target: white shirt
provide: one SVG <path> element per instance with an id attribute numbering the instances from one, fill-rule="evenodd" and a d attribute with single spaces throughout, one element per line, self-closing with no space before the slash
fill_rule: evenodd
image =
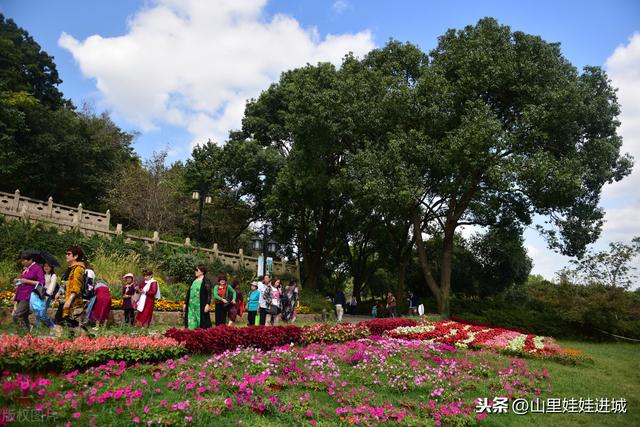
<path id="1" fill-rule="evenodd" d="M 267 303 L 264 298 L 264 294 L 266 290 L 266 286 L 264 283 L 260 282 L 258 284 L 258 289 L 260 293 L 259 302 L 259 307 L 262 308 L 267 308 Z"/>
<path id="2" fill-rule="evenodd" d="M 53 274 L 45 274 L 45 279 L 46 293 L 49 295 L 53 295 L 57 282 L 57 277 L 55 273 Z"/>

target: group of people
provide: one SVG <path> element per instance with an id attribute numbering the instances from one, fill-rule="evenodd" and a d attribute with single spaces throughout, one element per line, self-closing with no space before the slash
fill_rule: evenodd
<path id="1" fill-rule="evenodd" d="M 34 251 L 23 251 L 20 255 L 20 262 L 23 268 L 21 275 L 15 279 L 16 290 L 14 299 L 13 322 L 27 332 L 41 323 L 47 327 L 52 328 L 56 325 L 84 329 L 89 325 L 105 325 L 109 317 L 112 299 L 109 287 L 105 282 L 96 279 L 95 273 L 91 267 L 83 250 L 78 246 L 70 246 L 65 253 L 67 267 L 60 281 L 51 262 L 42 261 Z M 155 302 L 159 295 L 159 287 L 150 270 L 143 270 L 144 281 L 139 287 L 135 282 L 134 276 L 130 273 L 124 276 L 123 295 L 123 303 L 126 323 L 149 327 Z M 49 317 L 48 310 L 55 303 L 59 304 L 53 320 Z M 35 325 L 31 325 L 29 319 L 32 310 L 35 314 Z M 137 313 L 134 317 L 134 308 Z"/>
<path id="2" fill-rule="evenodd" d="M 296 316 L 294 311 L 299 304 L 297 281 L 292 280 L 287 287 L 283 289 L 281 280 L 277 278 L 272 282 L 269 275 L 265 275 L 261 282 L 254 281 L 250 285 L 246 300 L 239 281 L 235 279 L 230 286 L 225 275 L 218 275 L 215 286 L 207 276 L 207 267 L 199 264 L 195 269 L 195 278 L 188 288 L 183 306 L 184 326 L 189 329 L 208 328 L 212 326 L 211 315 L 212 307 L 215 314 L 214 320 L 216 326 L 236 323 L 243 317 L 243 313 L 247 311 L 247 325 L 252 326 L 256 324 L 256 318 L 259 314 L 259 325 L 266 325 L 268 315 L 270 325 L 275 325 L 278 319 L 287 322 L 293 322 Z"/>

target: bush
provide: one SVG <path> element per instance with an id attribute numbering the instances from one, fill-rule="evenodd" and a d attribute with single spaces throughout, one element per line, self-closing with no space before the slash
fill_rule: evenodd
<path id="1" fill-rule="evenodd" d="M 555 284 L 545 281 L 535 281 L 517 289 L 510 289 L 494 297 L 484 298 L 455 296 L 451 301 L 451 312 L 457 318 L 519 330 L 529 331 L 536 334 L 558 337 L 575 337 L 605 339 L 611 339 L 612 334 L 640 340 L 640 295 L 636 292 L 630 292 L 620 288 L 615 288 L 599 285 L 575 285 L 568 283 Z"/>
<path id="2" fill-rule="evenodd" d="M 344 324 L 319 324 L 303 327 L 301 342 L 304 344 L 309 344 L 317 342 L 332 343 L 338 343 L 368 337 L 370 334 L 369 328 L 364 323 L 354 324 Z"/>
<path id="3" fill-rule="evenodd" d="M 70 340 L 60 340 L 53 338 L 25 337 L 2 335 L 0 339 L 0 370 L 6 370 L 15 372 L 68 371 L 103 364 L 113 360 L 126 362 L 157 361 L 178 357 L 186 353 L 185 348 L 176 341 L 172 339 L 160 336 L 140 336 L 136 337 L 122 336 L 102 336 L 95 338 L 83 336 Z"/>
<path id="4" fill-rule="evenodd" d="M 362 322 L 359 324 L 366 326 L 369 330 L 372 335 L 382 335 L 386 331 L 392 330 L 398 327 L 416 326 L 418 322 L 412 319 L 404 318 L 383 318 L 381 319 L 373 319 Z"/>
<path id="5" fill-rule="evenodd" d="M 164 335 L 184 344 L 188 351 L 192 353 L 211 354 L 218 354 L 228 350 L 233 350 L 239 347 L 253 347 L 268 350 L 280 346 L 301 343 L 302 328 L 294 325 L 280 326 L 256 326 L 239 328 L 231 326 L 222 325 L 213 328 L 192 330 L 171 328 Z"/>

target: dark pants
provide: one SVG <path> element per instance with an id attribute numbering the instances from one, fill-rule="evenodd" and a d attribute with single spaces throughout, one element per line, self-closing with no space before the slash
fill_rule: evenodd
<path id="1" fill-rule="evenodd" d="M 216 304 L 215 307 L 215 325 L 217 326 L 226 324 L 227 310 L 224 305 L 225 304 Z"/>
<path id="2" fill-rule="evenodd" d="M 128 309 L 124 309 L 124 312 L 125 324 L 133 325 L 135 316 L 134 313 L 134 309 L 132 308 L 126 308 Z"/>
<path id="3" fill-rule="evenodd" d="M 62 319 L 63 306 L 63 302 L 60 302 L 56 311 L 54 318 L 54 322 L 57 326 L 58 325 L 61 323 Z"/>
<path id="4" fill-rule="evenodd" d="M 255 320 L 257 312 L 257 311 L 253 310 L 255 311 L 248 311 L 248 326 L 252 326 L 255 325 Z"/>
<path id="5" fill-rule="evenodd" d="M 265 326 L 266 325 L 267 309 L 262 307 L 260 307 L 259 310 L 260 315 L 260 319 L 259 323 L 261 326 Z"/>
<path id="6" fill-rule="evenodd" d="M 17 302 L 17 306 L 13 315 L 13 322 L 15 323 L 23 329 L 29 332 L 30 326 L 29 317 L 30 311 L 29 300 L 23 300 Z"/>

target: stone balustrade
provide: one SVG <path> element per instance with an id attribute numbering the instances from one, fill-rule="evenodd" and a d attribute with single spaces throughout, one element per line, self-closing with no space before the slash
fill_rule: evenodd
<path id="1" fill-rule="evenodd" d="M 242 268 L 251 271 L 258 272 L 258 258 L 244 255 L 242 248 L 238 253 L 220 251 L 216 242 L 211 249 L 191 245 L 190 237 L 186 238 L 184 243 L 171 242 L 160 239 L 159 232 L 155 231 L 152 238 L 130 234 L 124 232 L 121 224 L 117 224 L 115 230 L 110 230 L 110 211 L 102 213 L 84 210 L 81 203 L 77 208 L 54 203 L 51 196 L 47 202 L 22 196 L 17 189 L 14 194 L 0 192 L 0 213 L 10 219 L 18 219 L 28 221 L 38 221 L 48 223 L 62 230 L 76 230 L 86 235 L 99 235 L 109 238 L 116 236 L 123 236 L 125 243 L 142 242 L 151 250 L 159 245 L 167 245 L 191 250 L 203 254 L 211 261 L 217 260 L 236 269 Z M 280 276 L 285 274 L 295 276 L 300 283 L 300 270 L 298 262 L 273 261 L 273 275 Z"/>

